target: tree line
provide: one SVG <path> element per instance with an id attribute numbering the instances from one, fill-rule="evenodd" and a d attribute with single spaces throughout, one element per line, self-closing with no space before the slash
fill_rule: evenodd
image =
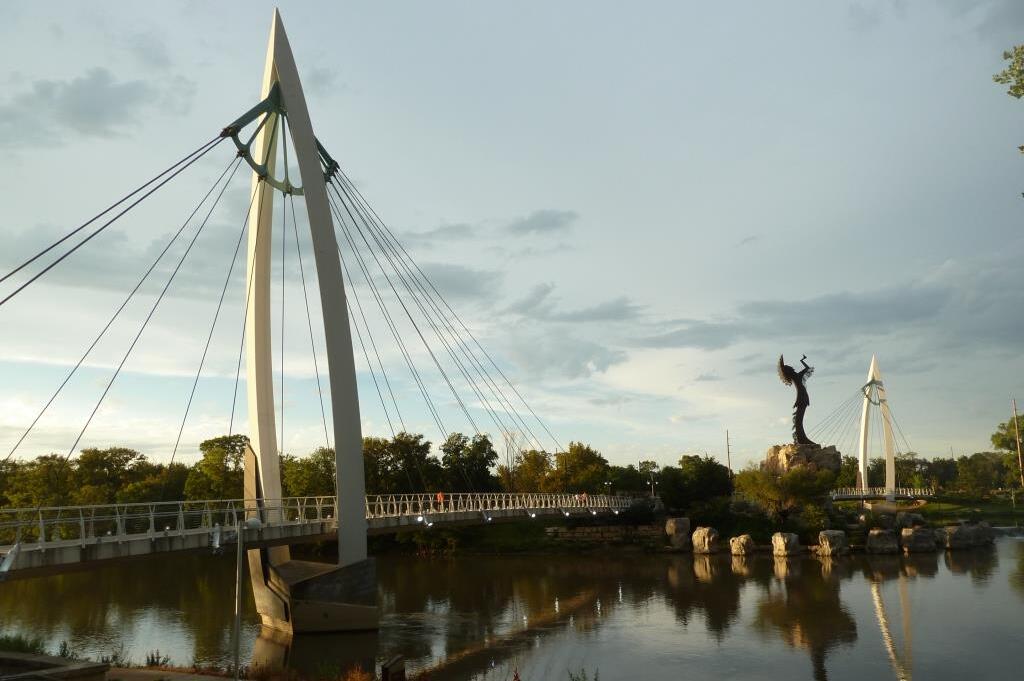
<path id="1" fill-rule="evenodd" d="M 668 508 L 683 510 L 731 497 L 734 490 L 776 516 L 834 488 L 856 486 L 857 458 L 844 456 L 839 474 L 812 474 L 797 470 L 782 476 L 770 476 L 755 466 L 735 474 L 709 456 L 683 455 L 675 465 L 661 466 L 650 460 L 624 466 L 610 464 L 600 452 L 583 442 L 571 442 L 566 450 L 553 453 L 532 449 L 518 452 L 499 465 L 499 456 L 488 436 L 453 433 L 436 448 L 423 434 L 399 433 L 391 438 L 367 437 L 362 441 L 367 494 L 393 494 L 427 492 L 563 492 L 634 495 L 657 494 Z M 242 435 L 225 435 L 201 442 L 198 460 L 193 464 L 152 462 L 141 452 L 126 447 L 88 448 L 72 459 L 54 454 L 0 463 L 0 506 L 23 507 L 239 498 L 243 497 L 243 461 L 248 439 Z M 1020 489 L 1020 468 L 1017 461 L 1015 433 L 1012 420 L 999 425 L 991 440 L 996 450 L 958 457 L 926 459 L 912 452 L 896 456 L 897 484 L 981 496 L 1000 489 Z M 334 451 L 322 446 L 305 456 L 281 455 L 281 483 L 286 496 L 334 495 Z M 871 487 L 884 485 L 884 460 L 874 458 L 868 465 L 868 482 Z M 1024 414 L 1018 424 L 1024 430 Z"/>
<path id="2" fill-rule="evenodd" d="M 677 466 L 660 467 L 651 460 L 625 466 L 613 465 L 598 451 L 586 443 L 571 442 L 566 451 L 551 453 L 534 449 L 519 451 L 501 464 L 489 436 L 453 433 L 436 448 L 422 434 L 400 433 L 391 438 L 369 437 L 362 439 L 366 494 L 394 494 L 428 492 L 561 492 L 640 495 L 654 491 L 673 507 L 685 507 L 689 502 L 732 493 L 730 471 L 709 457 L 683 456 Z M 248 440 L 244 435 L 225 435 L 201 442 L 198 459 L 192 464 L 154 462 L 137 450 L 124 447 L 87 448 L 71 459 L 51 453 L 28 460 L 10 460 L 0 464 L 0 506 L 24 507 L 242 498 L 244 458 Z M 323 446 L 302 457 L 284 453 L 280 458 L 282 488 L 285 496 L 334 495 L 335 485 L 335 453 Z"/>

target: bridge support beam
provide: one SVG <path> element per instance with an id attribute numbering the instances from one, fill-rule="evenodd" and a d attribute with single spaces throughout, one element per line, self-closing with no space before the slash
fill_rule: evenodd
<path id="1" fill-rule="evenodd" d="M 372 562 L 367 560 L 362 441 L 355 369 L 343 280 L 324 176 L 311 123 L 295 62 L 279 13 L 275 10 L 271 28 L 261 95 L 265 99 L 277 84 L 299 172 L 310 227 L 324 322 L 336 458 L 336 480 L 339 565 L 333 566 L 291 560 L 287 545 L 249 551 L 250 573 L 258 610 L 265 625 L 285 631 L 331 631 L 376 628 L 377 618 Z M 274 189 L 253 173 L 253 192 L 259 192 L 251 210 L 248 255 L 249 304 L 246 318 L 247 386 L 252 452 L 246 455 L 246 497 L 264 500 L 267 508 L 259 514 L 280 514 L 281 487 L 275 418 L 270 313 L 270 266 Z M 254 143 L 254 154 L 262 154 L 268 172 L 274 173 L 277 144 L 287 144 L 284 125 L 275 127 L 277 115 L 273 113 Z M 287 519 L 262 516 L 261 522 L 280 522 Z"/>

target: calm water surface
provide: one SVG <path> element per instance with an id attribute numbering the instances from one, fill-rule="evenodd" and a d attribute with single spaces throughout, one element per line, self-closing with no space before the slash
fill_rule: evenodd
<path id="1" fill-rule="evenodd" d="M 387 556 L 378 559 L 379 600 L 384 615 L 378 634 L 305 636 L 282 642 L 262 637 L 251 601 L 245 613 L 243 658 L 251 661 L 325 670 L 402 654 L 411 669 L 432 669 L 431 679 L 510 679 L 517 669 L 524 681 L 568 679 L 567 670 L 599 671 L 601 679 L 887 679 L 1024 679 L 1024 540 L 1005 537 L 991 550 L 900 558 L 855 556 L 836 560 L 669 556 L 634 554 L 426 559 Z M 231 556 L 193 555 L 107 566 L 93 571 L 0 584 L 0 632 L 42 636 L 55 650 L 63 640 L 80 653 L 96 657 L 119 650 L 137 662 L 157 648 L 178 664 L 229 662 L 234 563 Z"/>

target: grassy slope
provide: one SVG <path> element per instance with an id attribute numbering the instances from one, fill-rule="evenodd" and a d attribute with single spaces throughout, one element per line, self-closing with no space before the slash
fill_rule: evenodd
<path id="1" fill-rule="evenodd" d="M 954 523 L 961 520 L 984 520 L 994 525 L 1011 525 L 1024 524 L 1024 497 L 1018 497 L 1015 509 L 1009 497 L 995 497 L 983 500 L 973 499 L 961 499 L 953 497 L 940 497 L 929 502 L 917 511 L 933 524 Z"/>

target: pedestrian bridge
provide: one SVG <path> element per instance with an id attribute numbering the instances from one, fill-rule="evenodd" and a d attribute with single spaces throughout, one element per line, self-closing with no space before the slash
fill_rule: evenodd
<path id="1" fill-rule="evenodd" d="M 933 488 L 902 488 L 888 489 L 884 487 L 877 487 L 873 488 L 840 488 L 831 491 L 830 496 L 833 501 L 885 499 L 901 500 L 915 500 L 933 496 L 934 492 Z"/>
<path id="2" fill-rule="evenodd" d="M 107 560 L 203 549 L 218 550 L 226 544 L 235 545 L 241 523 L 244 545 L 253 548 L 337 539 L 336 498 L 327 496 L 259 500 L 247 499 L 0 509 L 0 575 L 23 576 L 62 571 L 78 565 Z M 511 519 L 544 516 L 595 516 L 599 514 L 617 514 L 631 505 L 632 498 L 604 495 L 525 493 L 422 493 L 418 494 L 366 495 L 364 504 L 369 535 L 444 526 L 482 524 Z"/>

